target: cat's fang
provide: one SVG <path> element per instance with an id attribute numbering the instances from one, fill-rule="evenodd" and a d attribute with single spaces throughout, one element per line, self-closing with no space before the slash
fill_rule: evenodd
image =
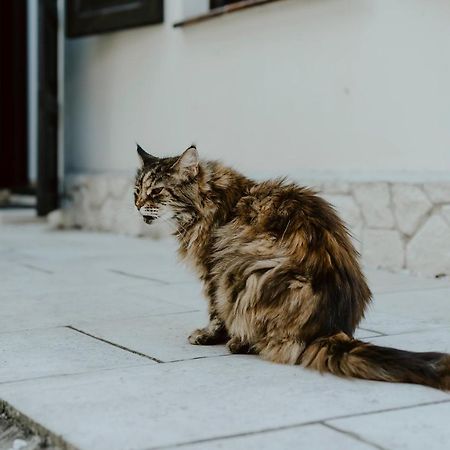
<path id="1" fill-rule="evenodd" d="M 145 206 L 144 206 L 139 209 L 140 214 L 145 217 L 149 216 L 155 218 L 159 217 L 158 216 L 158 208 L 153 208 Z"/>

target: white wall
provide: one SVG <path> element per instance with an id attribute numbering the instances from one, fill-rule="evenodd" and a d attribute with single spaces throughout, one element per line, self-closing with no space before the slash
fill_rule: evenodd
<path id="1" fill-rule="evenodd" d="M 172 8 L 180 0 L 167 0 L 166 24 L 69 41 L 66 50 L 65 110 L 66 114 L 66 168 L 68 172 L 127 171 L 135 167 L 134 141 L 158 154 L 177 153 L 194 141 L 203 155 L 209 158 L 220 158 L 250 172 L 282 172 L 302 169 L 450 171 L 450 1 L 443 0 L 284 0 L 187 27 L 174 30 Z"/>

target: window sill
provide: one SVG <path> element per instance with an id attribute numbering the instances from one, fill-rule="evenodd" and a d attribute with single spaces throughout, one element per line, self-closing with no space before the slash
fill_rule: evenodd
<path id="1" fill-rule="evenodd" d="M 274 2 L 280 0 L 242 0 L 242 1 L 221 7 L 213 9 L 204 14 L 201 14 L 175 23 L 172 27 L 183 27 L 191 25 L 221 16 L 226 14 L 231 13 L 256 6 L 258 6 L 269 3 Z"/>

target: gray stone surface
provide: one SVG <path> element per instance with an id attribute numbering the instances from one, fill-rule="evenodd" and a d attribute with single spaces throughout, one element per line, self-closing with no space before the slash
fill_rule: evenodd
<path id="1" fill-rule="evenodd" d="M 123 367 L 146 364 L 156 364 L 151 360 L 147 359 L 79 333 L 69 328 L 53 328 L 41 330 L 23 330 L 19 332 L 0 332 L 0 383 L 50 376 L 95 371 L 117 367 Z"/>
<path id="2" fill-rule="evenodd" d="M 360 183 L 354 185 L 353 192 L 356 199 L 361 208 L 367 226 L 373 228 L 393 228 L 395 223 L 391 206 L 389 187 L 387 183 Z"/>
<path id="3" fill-rule="evenodd" d="M 398 450 L 443 450 L 447 449 L 450 441 L 450 427 L 448 426 L 450 414 L 450 401 L 440 404 L 416 407 L 394 411 L 390 411 L 345 419 L 331 421 L 328 423 L 338 430 L 350 433 L 377 444 L 378 448 Z M 406 440 L 402 437 L 406 435 L 410 438 Z"/>
<path id="4" fill-rule="evenodd" d="M 5 400 L 21 419 L 39 424 L 39 433 L 49 434 L 83 450 L 149 450 L 163 447 L 260 449 L 309 448 L 350 450 L 414 448 L 405 411 L 425 404 L 430 406 L 427 415 L 440 414 L 439 402 L 450 402 L 449 394 L 421 386 L 343 379 L 294 366 L 271 364 L 255 356 L 229 355 L 224 346 L 200 347 L 188 346 L 186 338 L 191 330 L 206 323 L 206 304 L 201 296 L 199 283 L 176 260 L 174 243 L 170 240 L 154 241 L 92 232 L 52 231 L 39 224 L 0 227 L 0 272 L 2 276 L 0 328 L 0 403 Z M 367 341 L 414 350 L 448 350 L 450 339 L 450 280 L 434 280 L 370 270 L 368 276 L 375 295 L 374 303 L 356 336 Z M 446 430 L 431 424 L 429 429 L 421 427 L 418 440 L 427 438 L 427 447 L 435 448 L 448 438 Z M 379 415 L 390 421 L 389 410 L 397 411 L 395 445 L 391 443 L 390 427 L 384 436 L 378 422 L 362 421 Z M 356 435 L 351 429 L 353 419 L 358 419 Z M 378 439 L 373 439 L 371 427 L 378 430 Z"/>
<path id="5" fill-rule="evenodd" d="M 441 209 L 441 214 L 442 216 L 449 226 L 450 226 L 450 205 L 444 205 Z"/>
<path id="6" fill-rule="evenodd" d="M 357 205 L 352 197 L 348 195 L 328 194 L 323 196 L 327 200 L 334 206 L 341 217 L 351 228 L 356 228 L 361 225 L 362 219 L 360 211 Z"/>
<path id="7" fill-rule="evenodd" d="M 205 442 L 188 445 L 182 447 L 185 450 L 266 450 L 281 449 L 285 450 L 292 449 L 329 450 L 374 450 L 373 446 L 366 442 L 357 441 L 351 437 L 321 424 L 315 425 L 306 425 L 283 430 L 272 431 L 231 438 L 212 440 Z M 180 447 L 168 447 L 173 450 Z"/>
<path id="8" fill-rule="evenodd" d="M 443 277 L 438 279 L 434 278 L 424 278 L 423 276 L 413 275 L 405 272 L 403 273 L 394 273 L 386 271 L 371 269 L 367 267 L 365 269 L 365 273 L 372 290 L 375 294 L 386 293 L 401 292 L 419 290 L 431 289 L 450 288 L 450 277 Z"/>
<path id="9" fill-rule="evenodd" d="M 432 204 L 419 186 L 411 184 L 396 184 L 392 186 L 392 197 L 394 208 L 394 212 L 397 224 L 400 231 L 408 236 L 413 235 L 423 220 L 430 211 L 433 205 Z"/>
<path id="10" fill-rule="evenodd" d="M 378 334 L 393 335 L 428 330 L 433 330 L 441 328 L 446 325 L 437 323 L 431 323 L 427 317 L 423 319 L 404 317 L 398 314 L 394 315 L 393 314 L 380 312 L 382 309 L 377 303 L 375 304 L 377 312 L 370 308 L 367 313 L 365 319 L 363 319 L 360 325 L 363 329 L 372 331 Z"/>
<path id="11" fill-rule="evenodd" d="M 376 295 L 372 311 L 385 313 L 397 318 L 397 317 L 417 321 L 425 321 L 429 324 L 449 325 L 450 321 L 450 288 L 434 289 L 430 288 L 425 290 L 417 290 L 379 294 Z"/>
<path id="12" fill-rule="evenodd" d="M 125 448 L 144 449 L 253 432 L 325 420 L 338 417 L 449 399 L 448 395 L 440 391 L 414 386 L 354 380 L 346 380 L 326 374 L 321 376 L 317 373 L 297 366 L 270 364 L 256 357 L 237 355 L 186 361 L 49 379 L 39 379 L 20 383 L 20 391 L 14 385 L 3 385 L 0 395 L 27 415 L 38 417 L 41 424 L 60 433 L 70 442 L 79 447 L 94 450 L 121 450 Z M 128 433 L 119 432 L 125 426 Z"/>
<path id="13" fill-rule="evenodd" d="M 450 273 L 450 226 L 440 215 L 436 214 L 428 219 L 413 238 L 407 245 L 406 254 L 407 267 L 415 272 L 433 276 Z"/>
<path id="14" fill-rule="evenodd" d="M 101 338 L 124 346 L 128 348 L 154 357 L 164 362 L 206 357 L 228 355 L 229 353 L 224 346 L 194 346 L 188 343 L 187 338 L 193 330 L 205 326 L 208 322 L 206 311 L 188 313 L 161 315 L 117 321 L 106 321 L 82 324 L 79 329 Z"/>
<path id="15" fill-rule="evenodd" d="M 443 182 L 427 183 L 424 186 L 425 191 L 433 203 L 450 203 L 450 181 L 441 181 Z"/>
<path id="16" fill-rule="evenodd" d="M 419 352 L 436 351 L 446 353 L 450 353 L 450 326 L 427 330 L 417 331 L 406 333 L 375 337 L 371 338 L 371 342 L 377 345 L 399 348 L 405 350 L 411 350 Z"/>
<path id="17" fill-rule="evenodd" d="M 401 237 L 398 231 L 394 230 L 376 229 L 365 229 L 363 233 L 362 242 L 362 255 L 364 263 L 371 267 L 377 267 L 386 269 L 397 270 L 401 269 L 404 265 L 404 245 Z"/>

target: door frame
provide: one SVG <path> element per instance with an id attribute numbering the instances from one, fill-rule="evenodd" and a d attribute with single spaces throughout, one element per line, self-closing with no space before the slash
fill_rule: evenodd
<path id="1" fill-rule="evenodd" d="M 58 68 L 59 58 L 58 38 L 59 34 L 59 0 L 39 0 L 37 16 L 38 28 L 38 116 L 38 122 L 37 189 L 37 214 L 43 216 L 58 208 L 59 204 L 59 146 L 59 72 Z"/>

